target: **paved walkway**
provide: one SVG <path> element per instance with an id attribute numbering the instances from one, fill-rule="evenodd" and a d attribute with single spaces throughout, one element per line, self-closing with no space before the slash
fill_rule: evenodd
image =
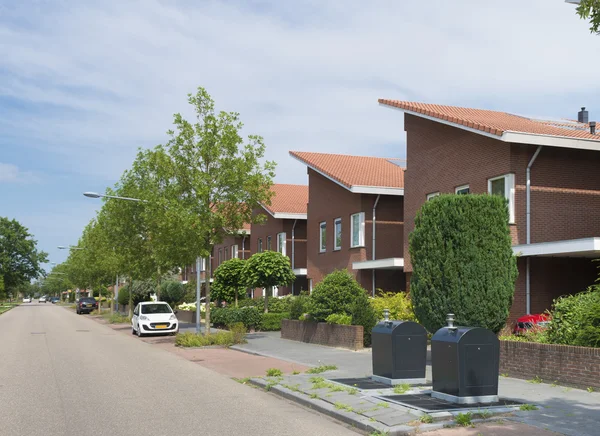
<path id="1" fill-rule="evenodd" d="M 512 398 L 543 406 L 540 410 L 529 413 L 525 416 L 518 416 L 511 419 L 538 427 L 573 436 L 597 436 L 600 432 L 600 393 L 540 383 L 536 384 L 519 379 L 500 377 L 499 394 L 504 397 Z M 280 332 L 248 334 L 248 344 L 232 347 L 238 350 L 288 361 L 310 366 L 327 365 L 336 365 L 339 370 L 326 374 L 330 377 L 362 377 L 372 374 L 372 366 L 370 349 L 357 352 L 280 339 Z M 427 365 L 427 377 L 431 381 L 431 366 Z"/>

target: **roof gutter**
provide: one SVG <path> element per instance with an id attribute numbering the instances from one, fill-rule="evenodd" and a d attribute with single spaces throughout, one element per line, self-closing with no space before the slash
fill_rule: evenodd
<path id="1" fill-rule="evenodd" d="M 378 194 L 373 206 L 372 215 L 372 260 L 376 260 L 376 210 L 381 194 Z M 375 268 L 372 271 L 372 296 L 375 297 L 375 293 L 376 289 L 375 285 Z"/>
<path id="2" fill-rule="evenodd" d="M 292 248 L 291 258 L 291 262 L 292 270 L 296 269 L 295 268 L 295 228 L 298 220 L 296 219 L 295 219 L 292 227 L 291 234 L 291 241 L 292 245 L 291 250 Z M 294 285 L 295 279 L 293 283 L 292 281 L 292 287 L 291 292 L 292 290 L 292 295 L 294 295 Z"/>
<path id="3" fill-rule="evenodd" d="M 542 145 L 539 145 L 527 166 L 526 171 L 526 243 L 528 246 L 531 242 L 531 195 L 531 168 L 537 158 L 543 147 Z M 530 315 L 531 311 L 530 284 L 530 257 L 527 257 L 526 264 L 526 314 Z"/>

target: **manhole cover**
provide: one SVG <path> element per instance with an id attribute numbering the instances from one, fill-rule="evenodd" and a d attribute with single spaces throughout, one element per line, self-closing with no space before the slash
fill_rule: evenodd
<path id="1" fill-rule="evenodd" d="M 494 408 L 519 405 L 524 403 L 518 401 L 510 400 L 501 398 L 498 402 L 490 403 L 460 404 L 453 403 L 443 400 L 431 397 L 431 394 L 425 394 L 379 396 L 383 400 L 426 412 L 433 412 L 459 410 L 465 410 L 483 408 Z"/>
<path id="2" fill-rule="evenodd" d="M 345 385 L 363 390 L 378 389 L 382 389 L 391 388 L 391 386 L 380 382 L 374 381 L 369 378 L 343 378 L 341 379 L 331 379 L 331 381 L 339 383 Z"/>
<path id="3" fill-rule="evenodd" d="M 44 332 L 31 332 L 32 335 L 43 335 L 47 333 Z"/>

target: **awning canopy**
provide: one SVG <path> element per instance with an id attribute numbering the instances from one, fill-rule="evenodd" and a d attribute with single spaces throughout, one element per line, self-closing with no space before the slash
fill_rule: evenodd
<path id="1" fill-rule="evenodd" d="M 592 237 L 588 238 L 528 244 L 515 245 L 513 248 L 514 255 L 526 257 L 528 256 L 549 257 L 569 257 L 592 258 L 600 258 L 600 237 Z"/>
<path id="2" fill-rule="evenodd" d="M 403 270 L 404 266 L 404 258 L 386 258 L 384 259 L 372 260 L 353 262 L 352 268 L 356 270 L 371 269 L 398 269 Z"/>

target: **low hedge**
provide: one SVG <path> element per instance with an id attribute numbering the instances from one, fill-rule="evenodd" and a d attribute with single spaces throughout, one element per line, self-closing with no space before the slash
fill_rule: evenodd
<path id="1" fill-rule="evenodd" d="M 283 319 L 290 319 L 290 313 L 263 313 L 262 316 L 261 322 L 259 327 L 261 331 L 276 331 L 281 330 L 281 323 Z"/>
<path id="2" fill-rule="evenodd" d="M 287 295 L 279 298 L 273 297 L 269 298 L 268 303 L 268 308 L 269 312 L 278 313 L 289 313 L 291 309 L 293 303 L 298 297 Z M 256 307 L 262 311 L 264 308 L 264 296 L 256 299 L 249 298 L 245 299 L 239 301 L 238 306 L 241 307 Z"/>
<path id="3" fill-rule="evenodd" d="M 247 329 L 255 329 L 260 325 L 262 318 L 262 314 L 257 307 L 244 307 L 240 308 L 215 308 L 211 310 L 211 321 L 215 327 L 226 327 L 238 323 L 242 323 Z"/>

